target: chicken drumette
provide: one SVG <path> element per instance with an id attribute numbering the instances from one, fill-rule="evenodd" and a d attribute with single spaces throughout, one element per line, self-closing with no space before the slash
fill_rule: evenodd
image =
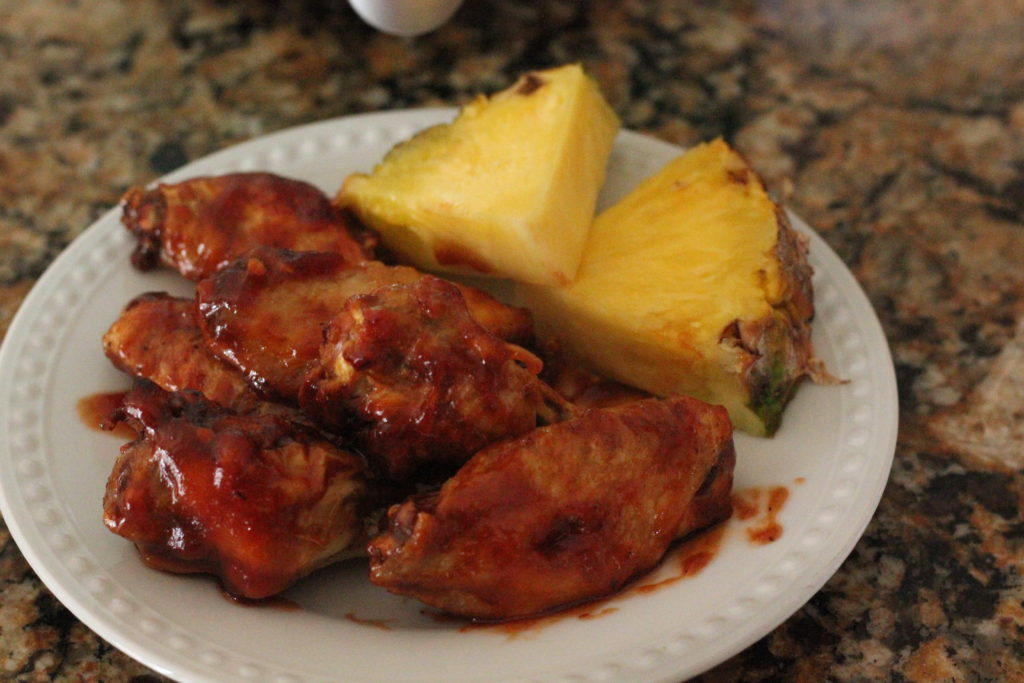
<path id="1" fill-rule="evenodd" d="M 307 375 L 318 360 L 324 327 L 341 311 L 350 297 L 393 284 L 411 284 L 426 276 L 411 268 L 374 262 L 352 265 L 335 254 L 258 248 L 198 284 L 197 291 L 198 321 L 213 351 L 234 364 L 245 373 L 252 384 L 268 394 L 274 393 L 287 400 L 295 400 Z M 505 305 L 479 291 L 472 291 L 465 299 L 471 315 L 501 338 L 517 341 L 531 336 L 532 319 L 525 310 Z"/>
<path id="2" fill-rule="evenodd" d="M 176 269 L 187 278 L 197 280 L 210 276 L 219 268 L 257 246 L 336 253 L 347 262 L 358 263 L 371 258 L 376 237 L 362 229 L 318 189 L 307 183 L 267 173 L 235 173 L 218 176 L 193 178 L 176 184 L 162 184 L 151 190 L 132 188 L 122 200 L 122 222 L 139 240 L 131 261 L 144 271 L 160 264 Z"/>
<path id="3" fill-rule="evenodd" d="M 360 458 L 277 416 L 235 416 L 189 392 L 172 394 L 142 380 L 127 395 L 112 421 L 126 421 L 138 434 L 138 438 L 124 447 L 109 479 L 104 500 L 104 522 L 109 529 L 134 543 L 147 565 L 170 572 L 215 574 L 230 593 L 256 599 L 277 593 L 316 568 L 361 551 L 365 542 L 364 515 L 377 502 Z"/>
<path id="4" fill-rule="evenodd" d="M 591 409 L 579 416 L 488 447 L 477 454 L 435 494 L 417 496 L 389 510 L 389 529 L 369 543 L 371 581 L 395 593 L 410 595 L 449 612 L 481 619 L 504 619 L 522 617 L 610 594 L 659 561 L 672 540 L 727 517 L 734 459 L 731 424 L 724 409 L 682 396 L 663 400 L 643 400 L 608 409 Z"/>
<path id="5" fill-rule="evenodd" d="M 190 390 L 199 392 L 208 400 L 237 412 L 250 412 L 262 403 L 261 398 L 237 368 L 214 355 L 209 349 L 193 314 L 195 306 L 193 299 L 176 298 L 164 293 L 147 293 L 133 299 L 103 337 L 104 351 L 116 368 L 135 377 L 146 379 L 171 392 Z"/>
<path id="6" fill-rule="evenodd" d="M 354 437 L 360 450 L 372 459 L 394 480 L 407 479 L 422 464 L 455 466 L 463 463 L 486 444 L 520 435 L 535 428 L 538 422 L 558 420 L 559 398 L 536 377 L 541 363 L 532 354 L 491 334 L 473 319 L 458 288 L 438 278 L 425 276 L 408 283 L 393 284 L 348 299 L 342 312 L 326 327 L 319 360 L 307 378 L 299 399 L 303 409 L 329 426 Z"/>

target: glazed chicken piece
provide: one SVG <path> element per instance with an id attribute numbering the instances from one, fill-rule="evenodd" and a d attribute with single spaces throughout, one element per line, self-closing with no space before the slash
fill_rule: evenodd
<path id="1" fill-rule="evenodd" d="M 417 496 L 389 509 L 388 530 L 370 542 L 370 581 L 398 594 L 413 596 L 434 607 L 478 619 L 495 620 L 524 617 L 607 595 L 659 562 L 672 540 L 728 516 L 734 458 L 731 424 L 725 410 L 687 397 L 636 401 L 616 408 L 587 410 L 580 416 L 483 449 L 436 493 Z"/>
<path id="2" fill-rule="evenodd" d="M 250 412 L 262 403 L 260 397 L 237 368 L 214 355 L 209 349 L 194 316 L 195 300 L 173 297 L 165 293 L 145 293 L 133 299 L 103 337 L 103 347 L 107 356 L 118 369 L 135 377 L 146 379 L 171 392 L 191 390 L 201 393 L 206 399 L 239 413 Z"/>
<path id="3" fill-rule="evenodd" d="M 357 227 L 355 221 L 331 203 L 327 196 L 311 184 L 266 173 L 235 173 L 219 176 L 195 178 L 174 184 L 162 184 L 151 190 L 133 188 L 122 198 L 122 223 L 139 240 L 131 260 L 138 269 L 147 270 L 161 264 L 177 270 L 188 279 L 200 280 L 255 247 L 261 245 L 305 251 L 333 252 L 348 262 L 357 263 L 370 259 L 377 238 Z"/>
<path id="4" fill-rule="evenodd" d="M 113 420 L 128 422 L 140 436 L 123 447 L 107 484 L 104 500 L 104 522 L 109 529 L 134 543 L 146 565 L 170 572 L 214 574 L 229 593 L 248 598 L 262 598 L 281 591 L 303 576 L 333 561 L 358 554 L 365 542 L 364 516 L 374 497 L 361 459 L 276 416 L 235 416 L 192 394 L 170 394 L 145 381 L 128 393 Z"/>
<path id="5" fill-rule="evenodd" d="M 214 353 L 234 364 L 260 392 L 294 402 L 307 375 L 318 361 L 324 326 L 340 312 L 350 297 L 393 284 L 410 284 L 426 276 L 411 268 L 385 265 L 374 261 L 352 265 L 336 254 L 258 248 L 197 285 L 198 322 Z M 467 301 L 474 319 L 492 322 L 496 334 L 507 334 L 516 339 L 530 337 L 532 322 L 528 312 L 503 304 L 481 292 L 477 292 Z"/>
<path id="6" fill-rule="evenodd" d="M 408 479 L 422 464 L 455 466 L 463 463 L 486 444 L 527 433 L 541 421 L 557 421 L 559 404 L 548 406 L 546 400 L 556 396 L 535 377 L 541 364 L 534 355 L 491 334 L 473 319 L 458 288 L 440 279 L 426 275 L 409 283 L 392 284 L 347 300 L 343 311 L 326 328 L 319 361 L 309 375 L 300 395 L 302 409 L 339 432 L 354 438 L 356 446 L 394 480 Z"/>

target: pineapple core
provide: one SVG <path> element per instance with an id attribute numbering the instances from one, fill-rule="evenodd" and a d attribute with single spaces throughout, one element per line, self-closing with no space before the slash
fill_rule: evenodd
<path id="1" fill-rule="evenodd" d="M 800 378 L 812 370 L 809 320 L 813 312 L 805 241 L 790 228 L 784 214 L 766 194 L 763 184 L 742 158 L 720 140 L 698 146 L 678 158 L 595 219 L 575 281 L 556 287 L 521 286 L 520 296 L 536 315 L 541 331 L 556 336 L 564 347 L 605 375 L 658 395 L 685 394 L 726 406 L 736 427 L 756 435 L 770 435 L 778 427 L 783 409 Z"/>
<path id="2" fill-rule="evenodd" d="M 396 146 L 369 175 L 355 174 L 346 179 L 337 199 L 380 233 L 383 243 L 405 261 L 428 270 L 505 277 L 538 284 L 566 284 L 576 273 L 619 122 L 594 83 L 577 64 L 554 69 L 528 73 L 508 89 L 489 97 L 479 96 L 464 108 L 452 123 L 433 127 Z"/>

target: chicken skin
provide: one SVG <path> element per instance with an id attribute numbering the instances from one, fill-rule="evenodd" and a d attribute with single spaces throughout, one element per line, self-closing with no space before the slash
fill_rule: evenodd
<path id="1" fill-rule="evenodd" d="M 164 293 L 147 293 L 133 299 L 103 337 L 103 347 L 107 356 L 118 369 L 133 376 L 146 379 L 171 392 L 190 390 L 197 391 L 210 401 L 239 413 L 250 412 L 261 403 L 261 398 L 238 369 L 214 355 L 209 349 L 193 314 L 195 305 L 192 299 L 177 298 Z"/>
<path id="2" fill-rule="evenodd" d="M 359 551 L 365 542 L 364 515 L 374 501 L 362 459 L 276 416 L 236 416 L 192 394 L 172 394 L 144 381 L 128 393 L 113 419 L 129 423 L 140 436 L 123 447 L 107 484 L 104 500 L 104 522 L 108 528 L 136 545 L 144 562 L 154 568 L 178 573 L 209 573 L 218 577 L 228 592 L 245 598 L 261 598 L 277 593 L 313 570 Z"/>
<path id="3" fill-rule="evenodd" d="M 177 270 L 187 279 L 198 280 L 210 276 L 221 267 L 255 247 L 262 245 L 295 250 L 334 252 L 347 262 L 356 263 L 370 259 L 377 238 L 358 228 L 354 220 L 332 204 L 327 196 L 311 184 L 266 173 L 235 173 L 211 177 L 198 177 L 174 184 L 162 184 L 151 190 L 135 188 L 128 191 L 122 201 L 122 223 L 139 240 L 131 260 L 138 269 L 147 270 L 161 264 Z"/>
<path id="4" fill-rule="evenodd" d="M 412 268 L 386 265 L 373 261 L 352 265 L 336 254 L 258 248 L 197 285 L 198 322 L 213 351 L 239 368 L 251 384 L 266 395 L 275 395 L 284 400 L 295 401 L 307 375 L 318 361 L 324 326 L 340 312 L 350 297 L 393 284 L 410 284 L 425 276 Z M 503 304 L 478 291 L 469 302 L 473 318 L 495 321 L 497 332 L 509 332 L 517 338 L 530 336 L 533 321 L 526 311 Z"/>
<path id="5" fill-rule="evenodd" d="M 435 493 L 416 496 L 389 509 L 387 531 L 370 541 L 370 580 L 394 593 L 413 596 L 434 607 L 478 619 L 495 620 L 529 616 L 613 593 L 636 575 L 656 565 L 674 539 L 728 516 L 734 457 L 731 424 L 725 410 L 687 397 L 635 401 L 614 408 L 586 410 L 579 416 L 488 447 L 478 453 Z"/>
<path id="6" fill-rule="evenodd" d="M 326 328 L 318 365 L 310 373 L 299 397 L 303 410 L 338 431 L 356 439 L 356 446 L 394 480 L 405 480 L 423 464 L 459 466 L 488 443 L 518 436 L 536 427 L 539 416 L 545 412 L 546 391 L 536 375 L 541 363 L 530 353 L 487 332 L 473 319 L 458 288 L 440 279 L 426 275 L 409 283 L 392 284 L 348 299 L 342 312 Z"/>

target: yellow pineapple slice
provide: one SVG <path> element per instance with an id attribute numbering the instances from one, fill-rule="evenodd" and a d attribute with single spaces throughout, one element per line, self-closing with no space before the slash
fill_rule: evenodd
<path id="1" fill-rule="evenodd" d="M 806 241 L 791 229 L 783 211 L 768 197 L 760 179 L 725 142 L 718 140 L 695 147 L 676 159 L 595 220 L 575 281 L 562 287 L 522 286 L 521 296 L 534 313 L 542 331 L 555 331 L 563 346 L 603 374 L 659 395 L 683 393 L 726 406 L 736 427 L 757 435 L 770 435 L 778 428 L 784 407 L 802 376 L 819 372 L 809 339 L 813 305 Z"/>
<path id="2" fill-rule="evenodd" d="M 595 84 L 578 64 L 525 74 L 513 86 L 488 98 L 481 95 L 464 108 L 452 123 L 433 127 L 394 148 L 369 175 L 355 174 L 346 179 L 336 200 L 381 233 L 383 243 L 407 262 L 428 270 L 496 276 L 543 284 L 563 284 L 573 279 L 604 179 L 607 160 L 620 123 Z"/>

